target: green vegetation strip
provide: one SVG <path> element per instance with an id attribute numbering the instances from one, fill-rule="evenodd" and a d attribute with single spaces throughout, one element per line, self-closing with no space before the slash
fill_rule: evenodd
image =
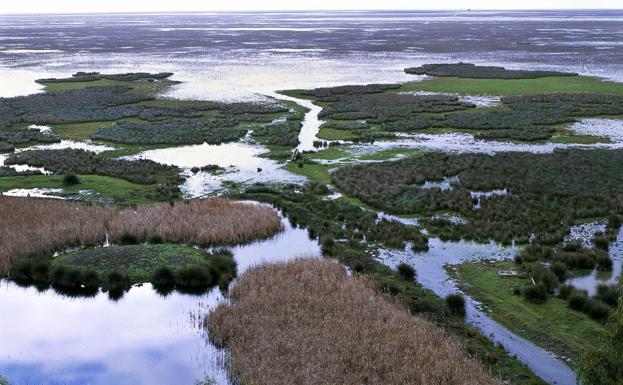
<path id="1" fill-rule="evenodd" d="M 460 288 L 490 309 L 492 317 L 514 332 L 534 342 L 538 345 L 555 353 L 563 359 L 569 359 L 569 364 L 576 366 L 584 350 L 589 346 L 594 343 L 604 330 L 603 325 L 593 320 L 588 316 L 569 308 L 567 301 L 552 297 L 542 304 L 536 304 L 526 301 L 522 296 L 513 293 L 513 289 L 529 286 L 531 282 L 528 277 L 502 277 L 497 273 L 501 270 L 514 270 L 516 267 L 513 262 L 499 262 L 497 263 L 469 263 L 456 266 L 456 270 L 451 267 L 447 270 L 458 280 Z"/>

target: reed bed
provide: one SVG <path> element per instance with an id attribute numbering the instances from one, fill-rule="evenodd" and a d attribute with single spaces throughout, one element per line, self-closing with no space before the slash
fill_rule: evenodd
<path id="1" fill-rule="evenodd" d="M 116 213 L 115 208 L 103 206 L 92 206 L 49 199 L 20 198 L 0 196 L 0 273 L 6 273 L 12 260 L 17 257 L 34 252 L 51 252 L 73 246 L 99 244 L 105 240 L 105 225 Z"/>
<path id="2" fill-rule="evenodd" d="M 369 281 L 361 277 L 349 278 L 340 264 L 326 260 L 301 260 L 290 263 L 263 266 L 250 270 L 242 276 L 231 292 L 231 305 L 221 305 L 208 315 L 206 323 L 213 341 L 230 349 L 230 372 L 242 383 L 261 385 L 299 384 L 304 385 L 364 384 L 375 385 L 411 384 L 416 385 L 487 385 L 499 384 L 477 361 L 468 356 L 460 344 L 428 320 L 412 315 L 377 292 Z"/>
<path id="3" fill-rule="evenodd" d="M 166 204 L 157 204 L 138 207 L 134 209 L 119 209 L 112 206 L 104 206 L 46 199 L 24 198 L 0 196 L 0 274 L 6 273 L 12 261 L 19 257 L 35 252 L 51 253 L 68 247 L 101 245 L 105 240 L 107 228 L 111 242 L 116 243 L 130 233 L 137 241 L 146 241 L 157 234 L 167 242 L 200 245 L 235 244 L 269 236 L 281 229 L 281 222 L 274 210 L 269 207 L 242 203 L 219 198 L 199 200 L 172 205 Z"/>
<path id="4" fill-rule="evenodd" d="M 156 204 L 123 210 L 111 220 L 108 228 L 112 242 L 116 242 L 126 233 L 131 233 L 141 240 L 146 240 L 154 234 L 159 234 L 167 242 L 209 246 L 230 243 L 243 243 L 259 238 L 267 237 L 282 229 L 281 221 L 272 208 L 260 205 L 237 202 L 220 198 L 196 200 L 173 205 L 165 204 Z"/>

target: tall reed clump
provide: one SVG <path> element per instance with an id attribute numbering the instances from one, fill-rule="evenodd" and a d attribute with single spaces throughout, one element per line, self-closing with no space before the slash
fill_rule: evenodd
<path id="1" fill-rule="evenodd" d="M 147 241 L 157 235 L 160 241 L 204 246 L 241 243 L 269 236 L 281 230 L 282 224 L 276 212 L 268 206 L 247 204 L 219 198 L 197 200 L 173 205 L 165 204 L 146 205 L 131 209 L 119 209 L 115 207 L 45 199 L 8 197 L 0 196 L 0 276 L 7 273 L 12 262 L 33 252 L 48 254 L 70 247 L 95 246 L 104 242 L 108 230 L 111 242 L 128 244 Z"/>
<path id="2" fill-rule="evenodd" d="M 255 239 L 267 237 L 280 230 L 282 225 L 280 220 L 272 208 L 265 206 L 232 201 L 220 198 L 212 198 L 185 202 L 172 205 L 168 204 L 156 204 L 123 210 L 109 222 L 109 232 L 111 241 L 116 243 L 126 234 L 132 234 L 142 241 L 146 241 L 156 233 L 166 242 L 210 246 L 231 243 L 244 243 Z"/>
<path id="3" fill-rule="evenodd" d="M 16 258 L 32 252 L 46 252 L 50 253 L 72 246 L 101 244 L 105 238 L 105 223 L 116 214 L 116 209 L 109 207 L 66 202 L 48 199 L 21 198 L 0 196 L 0 274 L 6 273 L 12 261 Z"/>
<path id="4" fill-rule="evenodd" d="M 363 384 L 466 385 L 488 385 L 499 384 L 478 362 L 468 356 L 459 343 L 429 321 L 413 315 L 398 307 L 376 291 L 371 283 L 363 277 L 349 278 L 340 264 L 327 260 L 300 260 L 291 263 L 261 266 L 250 270 L 242 276 L 231 292 L 232 301 L 230 305 L 221 305 L 208 315 L 206 322 L 211 338 L 216 344 L 228 347 L 231 354 L 230 370 L 239 382 L 260 385 L 278 385 L 292 383 L 303 385 Z"/>

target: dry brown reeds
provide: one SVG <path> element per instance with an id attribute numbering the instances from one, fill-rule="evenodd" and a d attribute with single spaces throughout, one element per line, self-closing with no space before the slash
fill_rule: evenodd
<path id="1" fill-rule="evenodd" d="M 377 292 L 366 278 L 349 278 L 340 264 L 326 260 L 301 260 L 290 263 L 264 266 L 252 269 L 243 275 L 231 292 L 232 304 L 219 306 L 207 318 L 207 327 L 214 342 L 230 349 L 230 371 L 242 383 L 260 385 L 298 384 L 303 385 L 365 384 L 374 385 L 488 385 L 499 384 L 477 361 L 469 357 L 458 342 L 429 321 L 410 314 Z"/>
<path id="2" fill-rule="evenodd" d="M 172 206 L 166 203 L 141 206 L 135 209 L 125 209 L 112 219 L 108 227 L 111 241 L 116 243 L 123 234 L 128 232 L 133 234 L 141 240 L 146 240 L 154 234 L 158 234 L 168 242 L 208 246 L 217 244 L 230 243 L 242 243 L 269 236 L 281 229 L 281 221 L 271 208 L 255 204 L 251 204 L 219 198 L 189 201 Z"/>
<path id="3" fill-rule="evenodd" d="M 269 207 L 247 204 L 219 198 L 198 200 L 186 203 L 178 203 L 173 206 L 166 204 L 156 204 L 121 210 L 112 206 L 89 205 L 81 203 L 47 199 L 25 198 L 0 196 L 0 274 L 6 273 L 15 258 L 34 252 L 44 252 L 49 253 L 62 250 L 68 247 L 98 245 L 105 241 L 107 228 L 113 243 L 126 233 L 132 234 L 140 241 L 146 240 L 153 235 L 158 234 L 168 242 L 198 245 L 228 244 L 244 242 L 257 238 L 269 236 L 281 229 L 281 222 L 275 211 Z"/>

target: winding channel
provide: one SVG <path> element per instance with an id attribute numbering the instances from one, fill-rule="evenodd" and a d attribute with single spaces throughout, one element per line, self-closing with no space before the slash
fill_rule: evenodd
<path id="1" fill-rule="evenodd" d="M 192 375 L 194 379 L 208 377 L 220 385 L 230 384 L 223 365 L 224 353 L 206 341 L 205 332 L 198 317 L 225 300 L 218 288 L 197 300 L 176 293 L 165 299 L 158 297 L 148 285 L 133 288 L 124 300 L 109 304 L 102 293 L 91 299 L 67 299 L 49 291 L 39 292 L 32 288 L 25 289 L 4 282 L 0 286 L 0 299 L 9 311 L 0 320 L 0 335 L 5 342 L 0 348 L 0 370 L 19 383 L 49 383 L 51 377 L 68 384 L 79 384 L 86 378 L 100 378 L 102 383 L 118 383 L 149 384 L 160 371 L 135 371 L 140 367 L 152 367 L 168 362 L 170 373 L 176 373 L 176 383 Z M 191 167 L 217 164 L 232 170 L 217 176 L 201 173 L 191 175 L 183 188 L 189 198 L 216 191 L 226 179 L 242 182 L 275 181 L 302 182 L 302 178 L 288 172 L 277 162 L 259 157 L 265 148 L 243 141 L 215 146 L 209 145 L 186 146 L 148 151 L 136 157 L 179 166 L 188 171 Z M 407 245 L 406 251 L 384 249 L 380 251 L 378 259 L 392 268 L 403 261 L 416 267 L 419 282 L 442 297 L 459 290 L 447 273 L 444 266 L 470 261 L 512 259 L 519 248 L 468 242 L 445 242 L 431 237 L 429 252 L 413 253 Z M 507 329 L 482 310 L 474 299 L 467 296 L 466 322 L 474 326 L 492 341 L 501 345 L 547 383 L 562 385 L 577 385 L 575 373 L 557 357 Z M 623 141 L 596 145 L 532 144 L 480 141 L 467 134 L 404 135 L 398 141 L 380 141 L 370 145 L 352 145 L 354 151 L 375 151 L 395 147 L 407 147 L 456 152 L 492 152 L 507 151 L 552 152 L 555 148 L 576 147 L 605 148 L 623 148 Z M 306 230 L 295 228 L 282 216 L 285 231 L 270 239 L 232 248 L 240 274 L 257 263 L 288 260 L 298 257 L 320 257 L 319 243 L 309 240 Z M 298 151 L 315 151 L 314 144 L 322 122 L 317 115 L 323 110 L 309 100 L 274 94 L 274 98 L 296 102 L 307 109 L 299 139 Z M 118 330 L 104 342 L 100 330 L 85 327 L 78 319 L 85 310 L 89 319 L 107 320 L 108 324 L 95 324 L 110 330 Z M 45 318 L 56 336 L 51 341 L 33 334 L 33 319 Z M 157 319 L 132 318 L 133 309 L 153 310 L 157 305 L 169 309 L 172 316 L 152 312 Z M 620 272 L 623 239 L 619 234 L 614 261 Z M 91 352 L 80 359 L 81 346 L 102 346 L 102 355 Z M 73 142 L 64 142 L 44 148 L 63 148 L 81 146 Z M 68 349 L 41 349 L 53 343 Z M 50 359 L 45 353 L 56 352 L 55 359 Z M 191 358 L 179 352 L 190 349 Z M 68 362 L 76 362 L 70 369 L 62 364 Z M 44 316 L 34 309 L 48 309 Z M 14 195 L 26 195 L 27 191 L 17 191 Z M 1 331 L 12 330 L 10 338 Z M 181 364 L 175 354 L 185 357 Z M 406 220 L 406 224 L 418 224 L 413 220 Z M 142 331 L 133 335 L 128 329 Z M 30 358 L 31 352 L 43 352 Z M 157 348 L 162 341 L 166 342 L 163 348 Z M 88 144 L 90 151 L 95 146 Z"/>

